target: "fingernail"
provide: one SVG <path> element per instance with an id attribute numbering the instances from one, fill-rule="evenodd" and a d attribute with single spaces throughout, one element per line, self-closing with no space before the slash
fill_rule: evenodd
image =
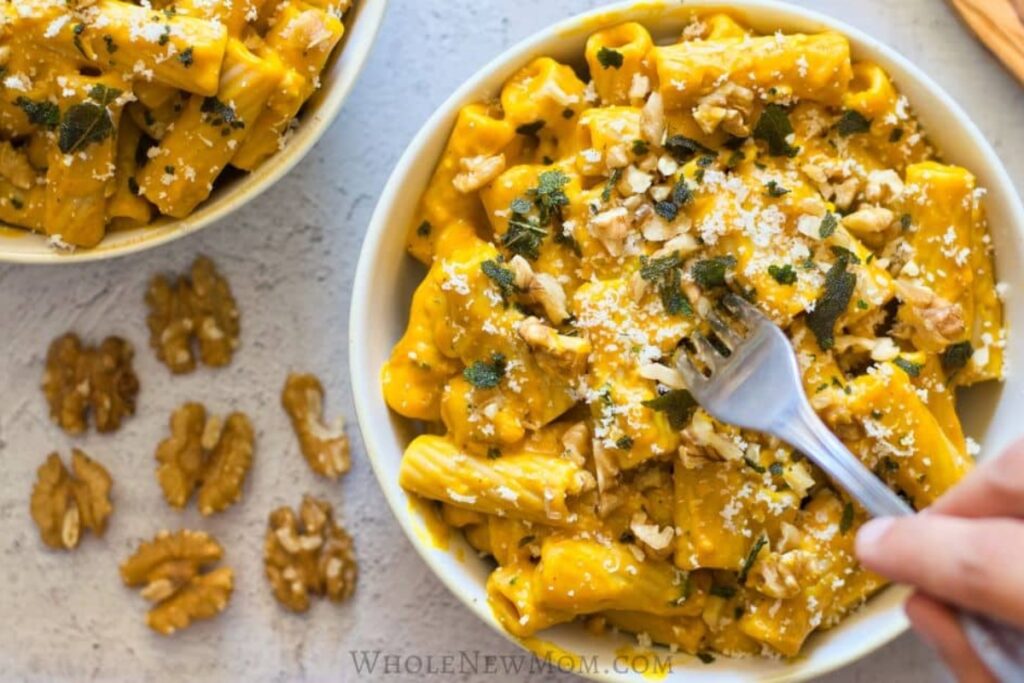
<path id="1" fill-rule="evenodd" d="M 895 519 L 890 517 L 872 519 L 860 528 L 856 540 L 856 551 L 858 556 L 870 555 L 874 553 L 883 536 L 887 533 L 895 521 Z"/>

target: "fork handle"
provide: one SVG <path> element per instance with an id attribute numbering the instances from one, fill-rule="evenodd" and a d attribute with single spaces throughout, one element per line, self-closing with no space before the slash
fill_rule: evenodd
<path id="1" fill-rule="evenodd" d="M 860 503 L 873 516 L 906 516 L 914 514 L 914 510 L 870 472 L 824 424 L 805 400 L 796 408 L 794 417 L 778 429 L 777 435 L 808 456 L 839 485 Z M 1009 682 L 1024 681 L 1024 631 L 984 616 L 953 607 L 968 640 L 979 657 L 999 680 Z"/>

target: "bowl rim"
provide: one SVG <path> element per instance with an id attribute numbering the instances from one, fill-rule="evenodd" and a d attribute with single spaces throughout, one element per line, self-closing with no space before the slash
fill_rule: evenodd
<path id="1" fill-rule="evenodd" d="M 257 198 L 274 185 L 300 162 L 323 136 L 337 118 L 367 63 L 385 17 L 389 0 L 356 0 L 353 20 L 348 23 L 337 55 L 339 75 L 335 86 L 324 91 L 314 111 L 306 113 L 301 133 L 294 136 L 287 146 L 241 180 L 251 179 L 247 184 L 231 189 L 225 196 L 215 199 L 214 205 L 204 211 L 199 206 L 200 217 L 195 219 L 191 216 L 131 229 L 140 232 L 119 245 L 104 247 L 102 241 L 94 247 L 63 252 L 50 249 L 43 251 L 7 252 L 0 247 L 0 263 L 49 266 L 78 264 L 113 259 L 138 253 L 167 244 L 199 231 L 225 218 Z M 46 236 L 12 227 L 17 233 L 6 239 L 36 238 L 45 240 Z M 146 230 L 161 229 L 159 234 L 147 236 Z"/>
<path id="2" fill-rule="evenodd" d="M 527 62 L 539 47 L 571 34 L 585 26 L 591 30 L 621 22 L 642 11 L 694 10 L 712 7 L 748 13 L 768 11 L 787 15 L 794 21 L 808 21 L 839 32 L 869 52 L 899 66 L 912 81 L 935 97 L 968 134 L 984 161 L 989 188 L 997 186 L 1007 202 L 1017 232 L 1024 228 L 1024 206 L 1001 160 L 978 127 L 957 102 L 924 71 L 887 44 L 848 23 L 824 13 L 779 0 L 645 0 L 624 0 L 593 8 L 541 28 L 508 47 L 467 78 L 429 117 L 403 152 L 381 194 L 364 237 L 354 281 L 349 320 L 349 365 L 358 424 L 373 471 L 391 511 L 414 548 L 432 572 L 465 607 L 507 640 L 530 652 L 529 645 L 499 626 L 486 602 L 477 602 L 441 564 L 435 551 L 414 525 L 408 496 L 395 481 L 388 480 L 382 458 L 389 446 L 379 442 L 378 431 L 393 428 L 372 423 L 372 401 L 382 401 L 379 384 L 380 368 L 371 365 L 364 335 L 356 333 L 374 320 L 376 312 L 369 307 L 375 271 L 386 232 L 391 228 L 387 219 L 393 205 L 408 195 L 406 180 L 441 128 L 448 133 L 460 107 L 480 99 L 482 85 L 498 73 Z M 888 607 L 889 618 L 868 637 L 850 647 L 844 655 L 811 664 L 802 664 L 796 659 L 791 670 L 761 679 L 775 683 L 805 681 L 832 672 L 862 658 L 885 645 L 906 631 L 909 624 L 903 612 L 896 606 Z M 597 681 L 638 681 L 640 674 L 604 672 L 580 674 Z M 904 587 L 890 586 L 885 592 L 910 593 Z M 677 673 L 669 672 L 669 680 L 674 680 Z"/>

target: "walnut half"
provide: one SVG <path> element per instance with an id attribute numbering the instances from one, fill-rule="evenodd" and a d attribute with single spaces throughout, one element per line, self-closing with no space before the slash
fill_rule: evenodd
<path id="1" fill-rule="evenodd" d="M 157 477 L 168 504 L 178 508 L 184 507 L 194 492 L 198 489 L 197 503 L 201 514 L 208 515 L 222 511 L 240 499 L 244 482 L 252 461 L 254 436 L 250 421 L 243 413 L 234 412 L 224 420 L 208 415 L 203 405 L 192 402 L 183 405 L 172 414 L 169 422 L 171 434 L 158 445 L 155 455 L 158 462 Z"/>
<path id="2" fill-rule="evenodd" d="M 274 510 L 269 517 L 264 553 L 266 575 L 271 584 L 276 598 L 285 606 L 295 612 L 304 612 L 309 608 L 311 594 L 325 596 L 335 602 L 343 601 L 354 592 L 357 575 L 357 567 L 352 539 L 346 531 L 335 523 L 331 506 L 327 502 L 307 495 L 303 499 L 297 519 L 293 509 L 285 506 Z"/>
<path id="3" fill-rule="evenodd" d="M 160 360 L 175 374 L 191 372 L 196 366 L 193 338 L 198 341 L 199 355 L 203 363 L 210 366 L 224 366 L 229 364 L 237 347 L 240 328 L 238 310 L 228 282 L 217 272 L 212 260 L 200 255 L 191 266 L 190 277 L 180 276 L 173 285 L 161 274 L 154 278 L 145 296 L 149 309 L 147 323 L 150 330 L 150 343 Z"/>
<path id="4" fill-rule="evenodd" d="M 110 432 L 119 428 L 124 417 L 134 414 L 139 383 L 132 367 L 134 352 L 130 343 L 117 336 L 108 337 L 97 347 L 84 346 L 76 334 L 69 332 L 54 340 L 48 349 L 42 387 L 49 406 L 52 420 L 68 433 L 76 435 L 85 431 L 90 417 L 99 432 Z"/>
<path id="5" fill-rule="evenodd" d="M 38 527 L 43 541 L 50 547 L 69 550 L 77 547 L 83 527 L 100 537 L 105 533 L 107 519 L 113 510 L 108 496 L 113 483 L 107 469 L 78 449 L 72 449 L 72 474 L 64 465 L 57 453 L 51 453 L 43 465 L 38 469 L 37 480 L 32 492 L 30 506 L 32 517 Z"/>
<path id="6" fill-rule="evenodd" d="M 151 541 L 142 543 L 134 554 L 119 566 L 122 580 L 129 587 L 143 587 L 139 594 L 155 604 L 147 614 L 147 625 L 166 636 L 186 627 L 194 620 L 212 618 L 225 608 L 233 590 L 233 571 L 226 567 L 205 571 L 222 559 L 223 549 L 217 541 L 203 532 L 182 530 L 174 533 L 162 531 Z"/>
<path id="7" fill-rule="evenodd" d="M 315 473 L 334 479 L 347 472 L 351 466 L 349 441 L 344 429 L 344 419 L 340 416 L 330 424 L 323 422 L 323 386 L 314 375 L 293 373 L 288 375 L 281 397 L 282 404 L 290 419 L 304 456 Z"/>

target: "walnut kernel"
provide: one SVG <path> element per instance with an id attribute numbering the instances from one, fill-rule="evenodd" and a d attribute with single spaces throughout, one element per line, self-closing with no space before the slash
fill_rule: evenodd
<path id="1" fill-rule="evenodd" d="M 203 532 L 183 530 L 173 533 L 162 531 L 151 541 L 142 543 L 134 554 L 120 566 L 121 579 L 129 587 L 142 587 L 140 594 L 154 604 L 147 616 L 147 625 L 166 636 L 186 627 L 194 620 L 211 618 L 225 609 L 233 589 L 233 571 L 226 567 L 204 571 L 221 559 L 224 550 L 217 541 Z"/>
<path id="2" fill-rule="evenodd" d="M 344 429 L 344 419 L 340 416 L 330 424 L 323 422 L 323 386 L 314 375 L 293 373 L 288 375 L 281 397 L 282 404 L 290 419 L 304 456 L 315 473 L 334 479 L 350 470 L 350 444 Z"/>
<path id="3" fill-rule="evenodd" d="M 130 343 L 117 336 L 108 337 L 97 347 L 84 346 L 76 333 L 66 333 L 52 342 L 47 355 L 42 387 L 49 406 L 52 420 L 69 434 L 79 434 L 86 430 L 90 418 L 99 432 L 110 432 L 118 429 L 125 416 L 134 414 L 139 383 L 132 367 L 133 349 Z"/>
<path id="4" fill-rule="evenodd" d="M 234 412 L 223 421 L 215 416 L 208 416 L 202 404 L 189 402 L 183 405 L 172 414 L 169 422 L 171 435 L 158 444 L 155 456 L 158 462 L 157 476 L 168 504 L 178 508 L 183 507 L 198 488 L 197 502 L 203 516 L 222 511 L 240 499 L 244 482 L 252 461 L 254 435 L 250 421 L 243 413 Z"/>
<path id="5" fill-rule="evenodd" d="M 193 337 L 197 341 L 200 358 L 204 364 L 217 367 L 229 364 L 239 341 L 239 313 L 228 283 L 217 271 L 212 261 L 204 256 L 198 256 L 191 268 L 190 277 L 180 276 L 173 285 L 162 275 L 155 276 L 145 297 L 150 310 L 147 321 L 150 332 L 150 343 L 160 360 L 175 374 L 191 372 L 196 366 L 196 356 L 193 346 Z"/>
<path id="6" fill-rule="evenodd" d="M 51 453 L 43 465 L 38 469 L 37 480 L 32 492 L 30 506 L 32 518 L 38 526 L 43 542 L 53 548 L 70 550 L 78 545 L 83 527 L 100 537 L 105 533 L 107 519 L 112 511 L 109 495 L 112 484 L 111 477 L 103 466 L 78 449 L 73 449 L 71 473 L 64 465 L 57 453 Z"/>
<path id="7" fill-rule="evenodd" d="M 283 605 L 295 612 L 304 612 L 309 608 L 311 594 L 325 596 L 335 602 L 343 601 L 354 592 L 357 575 L 357 567 L 352 539 L 347 532 L 334 521 L 332 508 L 327 502 L 307 495 L 303 498 L 298 517 L 291 508 L 285 506 L 274 510 L 269 518 L 265 544 L 265 570 L 276 597 Z"/>

